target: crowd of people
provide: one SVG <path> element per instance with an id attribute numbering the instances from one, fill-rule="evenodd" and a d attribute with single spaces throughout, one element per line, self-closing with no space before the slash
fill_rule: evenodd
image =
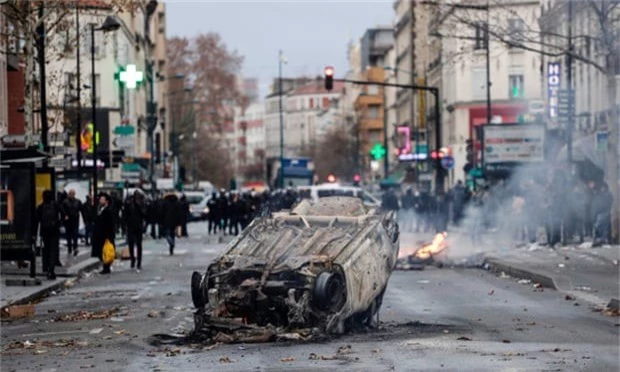
<path id="1" fill-rule="evenodd" d="M 537 242 L 539 230 L 544 230 L 547 244 L 583 242 L 585 238 L 592 238 L 594 246 L 611 243 L 611 209 L 613 198 L 605 182 L 584 182 L 561 171 L 555 171 L 541 177 L 523 177 L 484 186 L 472 191 L 460 181 L 448 192 L 435 195 L 409 187 L 402 195 L 394 189 L 386 191 L 382 198 L 382 209 L 398 211 L 402 231 L 445 232 L 449 226 L 459 226 L 469 232 L 474 243 L 480 242 L 481 235 L 486 231 L 506 231 L 518 243 Z M 170 255 L 174 255 L 175 237 L 188 237 L 187 224 L 190 220 L 190 207 L 185 196 L 172 192 L 164 193 L 152 199 L 138 189 L 124 200 L 116 193 L 101 193 L 96 201 L 88 196 L 83 203 L 76 198 L 74 189 L 56 196 L 48 189 L 43 194 L 43 203 L 37 207 L 38 229 L 43 248 L 42 253 L 43 268 L 50 279 L 55 279 L 55 267 L 62 265 L 59 258 L 59 242 L 63 229 L 69 255 L 78 256 L 78 240 L 81 234 L 84 243 L 91 246 L 91 256 L 101 258 L 104 244 L 107 239 L 113 244 L 118 235 L 126 236 L 132 268 L 142 269 L 142 242 L 144 234 L 150 234 L 153 239 L 166 239 Z M 261 193 L 220 190 L 211 194 L 207 202 L 207 234 L 238 235 L 254 218 L 284 209 L 289 209 L 300 200 L 300 195 L 292 188 Z M 102 274 L 110 274 L 110 265 L 104 265 Z M 84 230 L 80 235 L 80 215 L 84 223 Z"/>
<path id="2" fill-rule="evenodd" d="M 144 235 L 149 234 L 154 239 L 166 239 L 170 255 L 174 254 L 176 237 L 188 237 L 187 225 L 190 220 L 190 207 L 185 195 L 172 192 L 162 193 L 155 198 L 150 198 L 140 190 L 136 190 L 124 200 L 116 192 L 100 194 L 96 202 L 88 195 L 83 202 L 76 198 L 75 190 L 55 194 L 47 189 L 43 194 L 43 202 L 37 207 L 37 226 L 41 240 L 43 269 L 49 279 L 56 279 L 55 267 L 62 266 L 60 259 L 60 238 L 65 235 L 68 255 L 78 256 L 78 241 L 81 237 L 83 243 L 91 246 L 91 256 L 101 258 L 104 244 L 107 239 L 113 245 L 118 235 L 127 238 L 132 269 L 142 270 L 142 244 Z M 228 191 L 223 189 L 218 193 L 214 192 L 207 203 L 208 234 L 238 235 L 255 217 L 291 207 L 297 200 L 297 193 L 292 189 L 261 193 Z M 103 265 L 102 274 L 110 274 L 110 265 Z M 83 223 L 83 230 L 80 231 L 80 216 Z"/>
<path id="3" fill-rule="evenodd" d="M 611 208 L 613 204 L 613 197 L 606 182 L 583 181 L 559 169 L 544 175 L 532 175 L 499 181 L 491 185 L 485 185 L 473 191 L 469 189 L 460 181 L 448 192 L 435 195 L 410 188 L 399 197 L 394 189 L 385 193 L 382 202 L 384 208 L 390 210 L 398 210 L 403 231 L 446 231 L 449 224 L 467 229 L 474 243 L 480 242 L 480 238 L 484 231 L 505 232 L 518 244 L 540 242 L 539 232 L 544 231 L 546 238 L 541 241 L 551 246 L 561 244 L 582 243 L 587 238 L 591 238 L 594 246 L 609 244 L 611 240 Z"/>

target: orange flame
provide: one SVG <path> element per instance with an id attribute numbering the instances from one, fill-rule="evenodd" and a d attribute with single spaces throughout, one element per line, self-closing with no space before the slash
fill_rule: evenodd
<path id="1" fill-rule="evenodd" d="M 446 238 L 448 233 L 444 232 L 436 234 L 431 243 L 423 246 L 418 250 L 416 251 L 415 256 L 420 259 L 427 259 L 434 255 L 438 254 L 442 251 L 448 246 Z"/>

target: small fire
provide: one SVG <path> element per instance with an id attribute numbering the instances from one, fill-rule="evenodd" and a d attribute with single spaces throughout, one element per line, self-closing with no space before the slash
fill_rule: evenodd
<path id="1" fill-rule="evenodd" d="M 448 245 L 446 240 L 447 236 L 447 232 L 443 232 L 435 235 L 431 243 L 425 245 L 415 252 L 415 257 L 423 260 L 428 259 L 444 250 Z"/>

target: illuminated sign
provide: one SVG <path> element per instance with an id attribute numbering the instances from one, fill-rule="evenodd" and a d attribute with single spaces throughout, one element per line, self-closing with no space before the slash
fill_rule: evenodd
<path id="1" fill-rule="evenodd" d="M 407 126 L 402 126 L 397 128 L 397 129 L 399 136 L 399 153 L 402 154 L 407 154 L 411 153 L 412 147 L 411 149 L 410 128 Z"/>
<path id="2" fill-rule="evenodd" d="M 547 66 L 547 78 L 548 100 L 548 112 L 549 118 L 555 119 L 558 115 L 558 92 L 561 86 L 561 62 L 549 62 Z"/>

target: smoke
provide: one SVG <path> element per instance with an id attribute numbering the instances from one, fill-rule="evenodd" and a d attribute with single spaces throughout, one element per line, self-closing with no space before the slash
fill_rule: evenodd
<path id="1" fill-rule="evenodd" d="M 570 239 L 573 232 L 577 234 L 584 231 L 583 226 L 592 220 L 588 187 L 592 187 L 564 167 L 545 164 L 532 166 L 521 166 L 512 170 L 509 177 L 501 180 L 487 180 L 487 186 L 479 186 L 467 203 L 461 202 L 459 192 L 453 190 L 452 215 L 459 210 L 459 205 L 463 205 L 462 216 L 457 226 L 452 223 L 448 226 L 448 247 L 439 259 L 450 261 L 462 261 L 496 252 L 506 251 L 525 245 L 530 247 L 562 241 L 562 232 Z M 402 218 L 405 232 L 401 237 L 401 250 L 408 252 L 420 247 L 420 237 L 429 242 L 435 232 L 434 228 L 424 234 L 408 234 L 411 224 L 411 218 L 418 219 L 423 217 L 404 214 Z"/>

